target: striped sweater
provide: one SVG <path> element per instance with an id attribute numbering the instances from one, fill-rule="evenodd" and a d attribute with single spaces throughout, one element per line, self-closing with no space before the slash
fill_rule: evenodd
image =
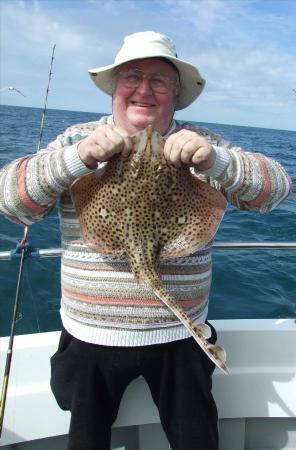
<path id="1" fill-rule="evenodd" d="M 126 255 L 111 257 L 96 253 L 84 245 L 77 216 L 71 200 L 69 189 L 74 180 L 92 171 L 83 164 L 78 155 L 77 144 L 101 124 L 110 123 L 112 115 L 99 121 L 72 126 L 39 153 L 13 161 L 0 171 L 0 212 L 10 219 L 22 224 L 30 225 L 44 218 L 51 210 L 58 199 L 63 251 L 61 265 L 61 316 L 65 329 L 79 339 L 91 343 L 116 346 L 134 346 L 155 344 L 186 338 L 190 334 L 174 315 L 155 295 L 147 285 L 136 283 L 128 265 Z M 215 148 L 216 160 L 212 168 L 202 173 L 195 171 L 195 176 L 219 190 L 230 202 L 240 209 L 266 212 L 271 210 L 287 197 L 291 189 L 291 181 L 283 168 L 275 161 L 261 154 L 245 152 L 227 142 L 208 130 L 185 123 L 175 122 L 170 134 L 184 128 L 190 129 L 205 137 Z M 205 322 L 207 315 L 212 269 L 211 242 L 197 252 L 187 257 L 175 258 L 162 262 L 159 268 L 160 276 L 166 288 L 186 311 L 194 322 Z"/>

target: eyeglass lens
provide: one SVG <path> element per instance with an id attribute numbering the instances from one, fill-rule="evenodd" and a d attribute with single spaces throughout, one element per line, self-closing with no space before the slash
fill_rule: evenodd
<path id="1" fill-rule="evenodd" d="M 126 87 L 134 88 L 139 87 L 145 77 L 149 81 L 150 86 L 153 91 L 161 93 L 167 93 L 172 85 L 173 81 L 172 79 L 161 74 L 156 73 L 154 74 L 146 74 L 139 70 L 131 70 L 127 71 L 119 72 L 119 74 L 122 78 Z"/>

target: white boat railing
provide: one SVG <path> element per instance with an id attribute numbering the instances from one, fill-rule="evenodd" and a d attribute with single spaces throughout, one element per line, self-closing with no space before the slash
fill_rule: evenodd
<path id="1" fill-rule="evenodd" d="M 296 242 L 217 242 L 212 245 L 213 250 L 230 250 L 228 251 L 237 250 L 251 250 L 255 251 L 260 250 L 296 250 Z M 37 249 L 29 247 L 28 251 L 26 256 L 32 258 L 39 258 L 60 257 L 63 252 L 63 248 L 57 248 Z M 0 251 L 0 260 L 10 260 L 20 256 L 16 250 L 11 250 L 9 251 Z"/>

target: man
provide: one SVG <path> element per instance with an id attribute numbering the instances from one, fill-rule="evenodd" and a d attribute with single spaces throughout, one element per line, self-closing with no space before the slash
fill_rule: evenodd
<path id="1" fill-rule="evenodd" d="M 78 220 L 69 193 L 70 185 L 83 175 L 99 169 L 115 154 L 128 155 L 131 150 L 131 136 L 151 124 L 166 140 L 164 154 L 167 163 L 179 167 L 183 165 L 192 167 L 196 176 L 213 186 L 238 208 L 263 212 L 269 211 L 289 194 L 292 185 L 288 176 L 278 163 L 258 153 L 246 153 L 207 130 L 188 124 L 177 123 L 174 119 L 174 111 L 183 109 L 192 103 L 202 91 L 205 82 L 194 66 L 178 58 L 172 41 L 162 34 L 149 31 L 128 36 L 112 65 L 90 70 L 90 75 L 97 86 L 112 97 L 113 114 L 97 122 L 75 125 L 67 130 L 39 154 L 12 162 L 1 172 L 0 209 L 6 216 L 25 224 L 31 224 L 44 218 L 59 197 L 62 239 L 64 251 L 62 261 L 62 300 L 61 313 L 63 329 L 58 350 L 51 360 L 52 370 L 51 387 L 60 407 L 71 411 L 68 450 L 109 450 L 111 426 L 116 417 L 123 392 L 131 381 L 141 375 L 146 379 L 159 412 L 162 424 L 173 450 L 218 450 L 217 411 L 211 392 L 211 375 L 215 367 L 191 337 L 185 328 L 145 284 L 137 284 L 133 278 L 125 256 L 109 257 L 93 252 L 83 244 Z M 166 287 L 196 323 L 206 322 L 211 275 L 211 241 L 198 252 L 185 258 L 174 258 L 160 264 L 161 277 Z M 216 341 L 215 331 L 212 327 L 211 343 Z"/>

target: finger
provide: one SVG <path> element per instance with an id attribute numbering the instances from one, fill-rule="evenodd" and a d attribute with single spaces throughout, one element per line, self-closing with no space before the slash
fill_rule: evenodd
<path id="1" fill-rule="evenodd" d="M 182 154 L 185 160 L 192 158 L 190 154 L 188 157 L 186 150 L 185 152 L 184 149 L 191 139 L 191 137 L 187 135 L 183 135 L 185 136 L 181 136 L 176 140 L 175 140 L 172 146 L 170 154 L 170 160 L 171 164 L 178 168 L 182 166 L 183 161 L 182 158 Z"/>
<path id="2" fill-rule="evenodd" d="M 180 156 L 181 162 L 183 164 L 188 165 L 192 164 L 192 159 L 195 154 L 199 152 L 198 151 L 196 141 L 195 139 L 191 139 L 189 140 L 183 144 Z"/>
<path id="3" fill-rule="evenodd" d="M 192 164 L 197 165 L 204 161 L 204 158 L 202 153 L 204 153 L 200 150 L 198 151 L 196 151 L 192 157 Z"/>
<path id="4" fill-rule="evenodd" d="M 183 129 L 173 134 L 168 137 L 164 148 L 164 156 L 166 160 L 170 163 L 171 163 L 175 160 L 178 147 L 182 147 L 182 143 L 184 143 L 192 137 L 192 135 L 196 135 L 197 134 L 189 130 Z M 173 150 L 174 148 L 174 154 L 171 161 L 171 154 Z"/>
<path id="5" fill-rule="evenodd" d="M 132 140 L 130 136 L 127 131 L 121 128 L 118 129 L 121 131 L 119 131 L 124 141 L 124 146 L 122 150 L 122 155 L 124 156 L 128 156 L 130 153 L 132 149 L 133 143 L 132 145 Z"/>
<path id="6" fill-rule="evenodd" d="M 94 143 L 95 147 L 101 148 L 106 154 L 106 155 L 111 156 L 114 154 L 119 153 L 121 150 L 122 145 L 119 140 L 116 136 L 112 136 L 109 131 L 105 131 L 106 134 L 101 133 L 100 135 L 97 135 Z"/>
<path id="7" fill-rule="evenodd" d="M 171 145 L 172 146 L 171 140 L 167 139 L 165 142 L 163 151 L 163 155 L 166 161 L 169 162 L 170 160 Z"/>
<path id="8" fill-rule="evenodd" d="M 109 151 L 107 151 L 105 147 L 103 147 L 98 143 L 91 145 L 91 154 L 94 159 L 98 162 L 104 162 L 109 160 L 112 155 Z"/>
<path id="9" fill-rule="evenodd" d="M 182 132 L 183 130 L 180 131 L 170 136 L 169 137 L 166 142 L 164 148 L 164 155 L 168 163 L 175 166 L 175 167 L 179 167 L 181 163 L 180 160 L 180 155 L 182 144 L 184 137 Z"/>
<path id="10" fill-rule="evenodd" d="M 166 139 L 163 151 L 164 158 L 169 162 L 170 160 L 170 155 L 172 147 L 178 133 L 171 135 Z"/>
<path id="11" fill-rule="evenodd" d="M 114 126 L 113 129 L 113 133 L 111 138 L 113 139 L 114 138 L 120 147 L 120 150 L 123 156 L 128 156 L 132 149 L 132 141 L 127 131 L 124 129 L 120 127 Z"/>
<path id="12" fill-rule="evenodd" d="M 193 155 L 192 160 L 193 164 L 199 168 L 201 170 L 206 170 L 210 168 L 214 163 L 216 158 L 216 154 L 212 147 L 201 147 L 198 152 L 197 152 Z"/>

